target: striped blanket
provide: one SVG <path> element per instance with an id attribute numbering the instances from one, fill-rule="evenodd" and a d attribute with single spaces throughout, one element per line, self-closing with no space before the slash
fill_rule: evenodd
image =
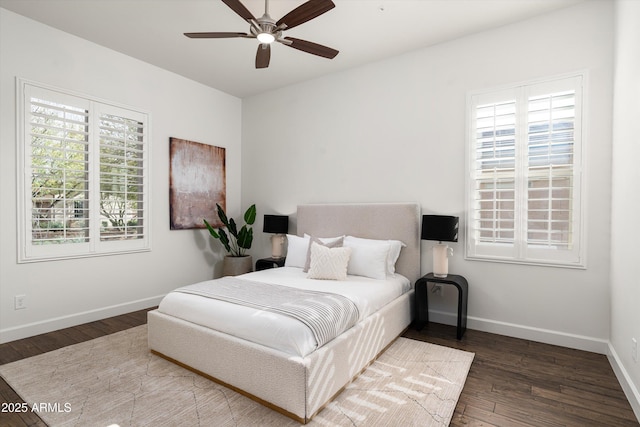
<path id="1" fill-rule="evenodd" d="M 359 318 L 358 308 L 351 300 L 344 296 L 338 294 L 298 289 L 285 286 L 263 283 L 227 276 L 214 281 L 204 282 L 180 288 L 175 292 L 188 293 L 285 315 L 300 321 L 310 329 L 316 340 L 318 348 L 353 326 Z"/>

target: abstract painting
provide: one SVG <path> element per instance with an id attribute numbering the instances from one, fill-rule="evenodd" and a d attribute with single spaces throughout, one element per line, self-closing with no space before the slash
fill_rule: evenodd
<path id="1" fill-rule="evenodd" d="M 206 219 L 214 227 L 222 226 L 217 215 L 216 202 L 226 209 L 226 183 L 225 148 L 185 140 L 171 137 L 170 142 L 170 224 L 171 230 L 206 228 L 202 219 Z"/>

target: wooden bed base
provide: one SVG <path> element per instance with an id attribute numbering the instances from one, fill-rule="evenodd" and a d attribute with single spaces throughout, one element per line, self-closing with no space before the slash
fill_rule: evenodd
<path id="1" fill-rule="evenodd" d="M 321 348 L 305 357 L 295 356 L 207 328 L 154 310 L 148 313 L 148 338 L 151 351 L 249 397 L 303 424 L 310 420 L 404 331 L 412 321 L 414 292 L 410 291 L 382 308 Z M 298 234 L 306 233 L 323 237 L 350 233 L 356 236 L 379 239 L 399 239 L 407 244 L 397 263 L 398 272 L 414 283 L 420 273 L 419 207 L 415 204 L 376 204 L 372 205 L 307 205 L 298 207 Z"/>

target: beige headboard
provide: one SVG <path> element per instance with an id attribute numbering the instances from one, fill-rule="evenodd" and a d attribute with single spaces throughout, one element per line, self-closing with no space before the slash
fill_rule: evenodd
<path id="1" fill-rule="evenodd" d="M 305 233 L 320 237 L 329 237 L 339 235 L 350 235 L 358 237 L 376 239 L 393 239 L 403 241 L 407 246 L 402 250 L 395 269 L 414 283 L 420 276 L 421 257 L 419 228 L 420 220 L 420 208 L 418 204 L 412 203 L 376 203 L 374 204 L 320 204 L 298 205 L 297 210 L 297 234 L 301 236 Z"/>

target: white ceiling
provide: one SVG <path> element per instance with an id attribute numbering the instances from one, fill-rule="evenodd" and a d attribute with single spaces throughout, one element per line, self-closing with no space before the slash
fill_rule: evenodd
<path id="1" fill-rule="evenodd" d="M 0 0 L 1 7 L 176 73 L 239 97 L 244 97 L 396 55 L 495 27 L 522 20 L 578 3 L 584 0 L 334 0 L 336 7 L 317 18 L 285 32 L 285 35 L 311 41 L 337 49 L 341 52 L 332 60 L 314 56 L 279 44 L 273 45 L 270 68 L 255 70 L 254 63 L 258 42 L 254 39 L 189 39 L 182 33 L 210 31 L 249 32 L 249 25 L 219 0 Z M 270 0 L 269 13 L 276 20 L 306 0 Z M 242 0 L 243 4 L 258 18 L 264 11 L 264 0 Z"/>

